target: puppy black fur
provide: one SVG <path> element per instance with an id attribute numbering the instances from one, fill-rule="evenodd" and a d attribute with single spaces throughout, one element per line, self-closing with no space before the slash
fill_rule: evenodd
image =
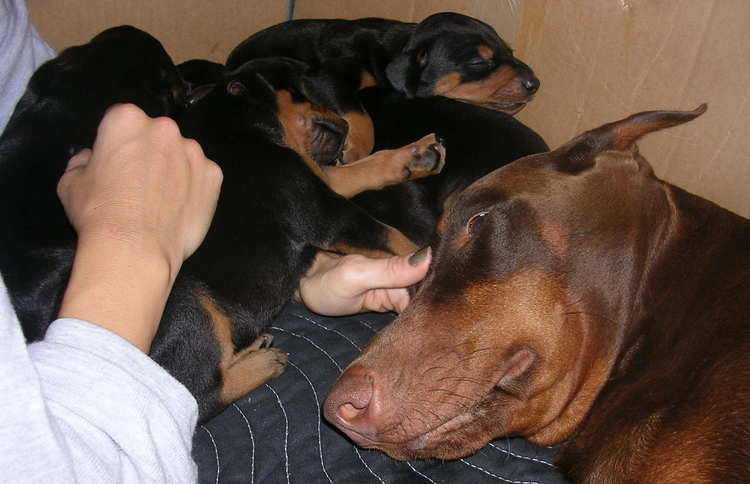
<path id="1" fill-rule="evenodd" d="M 128 26 L 105 30 L 86 45 L 70 48 L 41 66 L 34 75 L 0 138 L 0 187 L 4 200 L 0 207 L 0 268 L 27 338 L 33 340 L 40 338 L 56 315 L 68 275 L 76 238 L 56 194 L 56 187 L 70 156 L 80 149 L 92 145 L 99 121 L 108 107 L 116 103 L 135 103 L 151 116 L 176 115 L 185 103 L 183 85 L 171 60 L 158 41 L 146 33 Z"/>

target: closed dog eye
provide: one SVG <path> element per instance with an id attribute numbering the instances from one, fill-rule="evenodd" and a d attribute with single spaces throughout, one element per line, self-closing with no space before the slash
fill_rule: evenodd
<path id="1" fill-rule="evenodd" d="M 467 232 L 470 237 L 474 237 L 482 225 L 488 212 L 489 211 L 480 211 L 471 217 L 467 223 L 466 228 Z"/>

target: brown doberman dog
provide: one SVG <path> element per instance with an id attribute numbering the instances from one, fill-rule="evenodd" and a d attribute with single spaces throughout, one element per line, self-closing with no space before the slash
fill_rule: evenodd
<path id="1" fill-rule="evenodd" d="M 665 111 L 644 112 L 585 133 L 553 152 L 525 157 L 484 177 L 453 198 L 439 223 L 431 269 L 405 312 L 370 343 L 335 385 L 325 404 L 325 416 L 361 446 L 380 449 L 396 459 L 429 458 L 453 459 L 473 453 L 494 438 L 515 434 L 541 445 L 564 443 L 557 462 L 574 482 L 750 482 L 750 221 L 656 178 L 649 163 L 639 154 L 634 142 L 644 134 L 691 120 L 706 111 L 704 104 L 693 112 Z"/>

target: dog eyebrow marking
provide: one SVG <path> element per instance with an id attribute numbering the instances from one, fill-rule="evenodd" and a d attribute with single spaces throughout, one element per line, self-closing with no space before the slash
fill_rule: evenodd
<path id="1" fill-rule="evenodd" d="M 568 244 L 566 235 L 558 224 L 546 221 L 541 223 L 540 230 L 541 236 L 545 243 L 546 247 L 550 249 L 557 257 L 562 258 L 568 252 Z"/>
<path id="2" fill-rule="evenodd" d="M 485 45 L 480 45 L 477 50 L 480 56 L 481 57 L 486 60 L 491 60 L 493 56 L 493 52 L 491 48 Z"/>

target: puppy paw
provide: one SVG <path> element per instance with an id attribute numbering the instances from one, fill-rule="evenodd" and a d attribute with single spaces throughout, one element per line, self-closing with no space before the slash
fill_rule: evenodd
<path id="1" fill-rule="evenodd" d="M 271 344 L 273 340 L 273 336 L 264 332 L 258 336 L 250 345 L 236 356 L 236 361 L 231 365 L 232 367 L 241 362 L 245 369 L 254 373 L 261 379 L 265 381 L 278 376 L 282 374 L 288 362 L 288 355 L 277 348 L 272 348 Z"/>
<path id="2" fill-rule="evenodd" d="M 404 151 L 404 154 L 395 158 L 403 163 L 401 174 L 404 180 L 412 180 L 440 173 L 445 165 L 445 159 L 446 151 L 443 142 L 434 134 L 429 134 L 418 141 L 402 148 L 398 151 Z"/>
<path id="3" fill-rule="evenodd" d="M 288 355 L 277 348 L 270 348 L 266 347 L 255 349 L 249 347 L 235 355 L 229 364 L 221 367 L 222 376 L 221 399 L 226 404 L 236 400 L 282 374 L 288 364 Z M 266 343 L 267 339 L 261 336 L 253 342 L 253 346 L 261 346 Z"/>
<path id="4" fill-rule="evenodd" d="M 276 348 L 264 348 L 253 352 L 251 357 L 253 366 L 257 365 L 258 371 L 258 376 L 262 378 L 266 381 L 280 376 L 284 371 L 288 363 L 288 354 Z"/>
<path id="5" fill-rule="evenodd" d="M 247 350 L 253 351 L 261 349 L 270 347 L 272 343 L 273 339 L 273 335 L 266 333 L 261 333 L 247 348 Z"/>

